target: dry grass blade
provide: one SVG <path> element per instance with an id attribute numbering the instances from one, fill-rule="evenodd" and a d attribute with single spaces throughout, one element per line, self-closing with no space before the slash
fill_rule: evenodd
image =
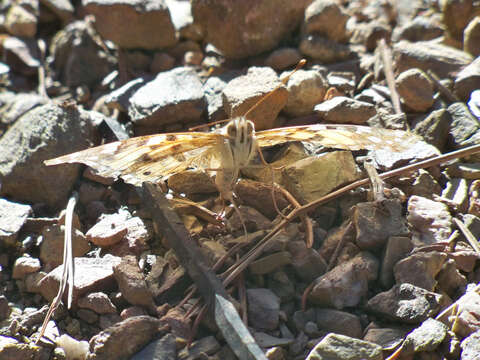
<path id="1" fill-rule="evenodd" d="M 65 292 L 68 283 L 68 296 L 67 307 L 70 308 L 72 303 L 73 296 L 74 276 L 74 262 L 72 248 L 73 217 L 73 212 L 79 195 L 75 192 L 70 198 L 66 208 L 64 240 L 63 265 L 63 270 L 58 292 L 51 305 L 44 320 L 40 333 L 36 341 L 36 344 L 43 337 L 48 323 L 53 313 L 58 306 Z"/>
<path id="2" fill-rule="evenodd" d="M 465 225 L 463 222 L 456 218 L 452 218 L 457 226 L 463 234 L 469 243 L 475 251 L 476 252 L 480 254 L 480 244 L 479 242 L 471 232 Z"/>
<path id="3" fill-rule="evenodd" d="M 396 114 L 401 114 L 402 112 L 400 102 L 400 98 L 395 86 L 395 82 L 392 63 L 392 57 L 391 52 L 388 46 L 385 41 L 385 39 L 381 39 L 378 43 L 383 64 L 383 68 L 388 87 L 390 91 L 393 107 Z"/>

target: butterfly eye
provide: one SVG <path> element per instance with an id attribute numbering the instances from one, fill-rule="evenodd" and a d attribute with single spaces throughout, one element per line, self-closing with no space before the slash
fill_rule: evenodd
<path id="1" fill-rule="evenodd" d="M 247 121 L 247 134 L 250 135 L 254 133 L 254 126 L 252 122 L 251 121 Z"/>

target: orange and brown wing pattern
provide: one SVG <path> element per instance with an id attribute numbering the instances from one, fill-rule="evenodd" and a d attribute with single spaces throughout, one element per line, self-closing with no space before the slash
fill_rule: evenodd
<path id="1" fill-rule="evenodd" d="M 54 165 L 68 163 L 82 163 L 95 169 L 99 175 L 106 177 L 121 177 L 127 182 L 139 186 L 145 181 L 156 182 L 169 175 L 193 166 L 207 167 L 215 156 L 213 152 L 214 146 L 224 136 L 217 133 L 196 132 L 182 133 L 159 134 L 132 138 L 127 140 L 119 141 L 88 149 L 45 161 L 45 165 Z"/>
<path id="2" fill-rule="evenodd" d="M 302 141 L 333 148 L 337 148 L 354 151 L 357 150 L 386 150 L 396 152 L 402 152 L 410 149 L 415 145 L 423 141 L 421 137 L 409 132 L 398 130 L 392 130 L 365 126 L 349 125 L 332 125 L 317 124 L 313 125 L 299 126 L 281 128 L 256 132 L 257 141 L 260 147 L 265 147 L 292 141 Z"/>

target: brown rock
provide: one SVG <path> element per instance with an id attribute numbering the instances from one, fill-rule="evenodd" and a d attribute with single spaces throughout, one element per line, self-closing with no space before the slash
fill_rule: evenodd
<path id="1" fill-rule="evenodd" d="M 476 16 L 476 17 L 472 19 L 465 29 L 464 32 L 464 50 L 474 56 L 480 56 L 480 16 Z"/>
<path id="2" fill-rule="evenodd" d="M 213 355 L 219 351 L 220 347 L 219 343 L 214 336 L 207 336 L 196 341 L 192 343 L 190 347 L 186 347 L 179 352 L 178 356 L 178 360 L 183 360 L 196 359 L 202 356 L 200 354 Z"/>
<path id="3" fill-rule="evenodd" d="M 450 36 L 456 39 L 461 39 L 465 28 L 469 22 L 474 12 L 473 4 L 473 0 L 468 0 L 464 1 L 460 0 L 445 0 L 440 3 L 443 19 L 442 17 L 443 22 L 446 26 L 448 32 Z"/>
<path id="4" fill-rule="evenodd" d="M 37 272 L 41 269 L 41 265 L 39 259 L 23 256 L 18 258 L 17 258 L 13 266 L 12 275 L 12 279 L 22 279 L 28 274 Z"/>
<path id="5" fill-rule="evenodd" d="M 382 285 L 386 288 L 390 288 L 394 282 L 393 269 L 396 263 L 400 260 L 404 258 L 413 249 L 413 245 L 408 237 L 393 236 L 388 238 L 382 260 L 380 275 L 380 281 Z"/>
<path id="6" fill-rule="evenodd" d="M 144 306 L 150 309 L 153 309 L 155 305 L 153 301 L 152 294 L 148 288 L 143 274 L 138 266 L 135 256 L 124 256 L 119 264 L 114 266 L 114 276 L 118 284 L 120 290 L 123 296 L 130 304 Z"/>
<path id="7" fill-rule="evenodd" d="M 348 336 L 355 338 L 361 338 L 363 331 L 360 319 L 358 316 L 345 312 L 331 309 L 315 308 L 316 319 L 316 323 L 319 329 L 325 331 L 329 333 L 331 332 Z"/>
<path id="8" fill-rule="evenodd" d="M 275 330 L 278 326 L 279 320 L 280 300 L 271 290 L 264 288 L 258 288 L 254 289 L 247 289 L 248 313 L 249 322 L 253 327 L 266 330 Z"/>
<path id="9" fill-rule="evenodd" d="M 348 34 L 346 28 L 346 23 L 350 16 L 346 12 L 337 2 L 330 0 L 315 0 L 306 8 L 303 26 L 303 31 L 308 34 L 315 33 L 319 33 L 336 42 L 345 43 L 348 41 Z"/>
<path id="10" fill-rule="evenodd" d="M 113 289 L 115 285 L 113 274 L 113 266 L 121 261 L 119 258 L 108 255 L 101 258 L 75 258 L 75 272 L 73 294 L 73 305 L 75 306 L 80 297 L 87 293 L 98 291 Z M 40 290 L 43 297 L 50 301 L 56 296 L 63 270 L 62 266 L 58 266 L 39 282 Z"/>
<path id="11" fill-rule="evenodd" d="M 477 58 L 467 66 L 458 73 L 455 79 L 454 89 L 455 93 L 459 98 L 465 102 L 469 100 L 471 95 L 473 91 L 479 89 L 480 79 L 480 58 Z"/>
<path id="12" fill-rule="evenodd" d="M 348 123 L 360 125 L 364 124 L 372 117 L 376 115 L 376 111 L 374 105 L 364 102 L 341 96 L 339 96 L 323 102 L 314 107 L 314 111 L 327 123 Z"/>
<path id="13" fill-rule="evenodd" d="M 358 305 L 360 301 L 366 297 L 368 290 L 368 282 L 377 279 L 379 266 L 378 261 L 374 256 L 367 252 L 362 252 L 349 261 L 342 263 L 320 277 L 314 282 L 314 286 L 309 294 L 308 299 L 314 303 L 326 307 L 333 307 L 337 309 L 341 309 Z"/>
<path id="14" fill-rule="evenodd" d="M 432 106 L 434 101 L 433 94 L 434 96 L 433 86 L 425 74 L 420 69 L 409 69 L 409 70 L 402 72 L 397 78 L 395 82 L 396 87 L 399 94 L 402 99 L 405 106 L 410 109 L 417 112 L 424 112 Z"/>
<path id="15" fill-rule="evenodd" d="M 304 241 L 291 241 L 287 244 L 288 250 L 292 255 L 292 260 L 291 258 L 292 265 L 297 275 L 304 281 L 309 283 L 324 274 L 327 268 L 327 264 L 322 256 L 314 248 L 307 248 Z"/>
<path id="16" fill-rule="evenodd" d="M 280 48 L 273 51 L 265 60 L 265 65 L 272 68 L 277 71 L 284 70 L 288 68 L 296 65 L 301 59 L 301 55 L 297 48 Z"/>
<path id="17" fill-rule="evenodd" d="M 440 37 L 444 32 L 441 22 L 438 17 L 434 17 L 416 16 L 415 18 L 407 22 L 400 27 L 396 28 L 393 33 L 393 41 L 397 42 L 401 40 L 406 40 L 412 42 L 425 41 L 434 39 Z"/>
<path id="18" fill-rule="evenodd" d="M 443 266 L 447 259 L 447 255 L 439 252 L 418 252 L 399 261 L 394 267 L 394 275 L 397 283 L 408 283 L 432 292 L 436 288 L 437 282 L 435 278 Z"/>
<path id="19" fill-rule="evenodd" d="M 468 281 L 466 277 L 460 272 L 456 265 L 456 261 L 452 259 L 448 259 L 438 274 L 437 279 L 438 283 L 438 287 L 452 298 L 456 298 L 460 294 L 464 293 L 467 287 Z"/>
<path id="20" fill-rule="evenodd" d="M 8 32 L 14 36 L 21 37 L 32 38 L 35 36 L 37 29 L 37 17 L 34 13 L 34 9 L 29 6 L 26 7 L 19 4 L 10 7 L 5 17 L 5 21 L 4 25 Z M 32 1 L 32 5 L 36 3 L 37 7 L 37 14 L 38 12 L 38 2 Z"/>
<path id="21" fill-rule="evenodd" d="M 89 309 L 93 311 L 98 314 L 117 313 L 117 309 L 106 294 L 102 292 L 94 292 L 88 294 L 84 297 L 80 298 L 78 301 L 78 306 L 81 308 Z"/>
<path id="22" fill-rule="evenodd" d="M 413 128 L 414 132 L 420 134 L 425 141 L 443 151 L 446 145 L 450 128 L 450 122 L 451 120 L 450 115 L 446 109 L 440 109 L 430 112 L 426 117 L 420 118 L 413 124 Z"/>
<path id="23" fill-rule="evenodd" d="M 122 240 L 127 233 L 128 229 L 126 222 L 127 218 L 124 213 L 119 213 L 113 214 L 106 215 L 97 223 L 87 231 L 86 236 L 88 241 L 92 242 L 92 243 L 101 247 L 107 247 L 112 245 Z"/>
<path id="24" fill-rule="evenodd" d="M 214 193 L 218 191 L 216 186 L 214 182 L 210 176 L 204 171 L 196 169 L 187 170 L 173 174 L 168 178 L 168 187 L 177 193 L 184 193 L 188 195 L 197 194 Z"/>
<path id="25" fill-rule="evenodd" d="M 120 359 L 129 357 L 133 355 L 144 346 L 149 343 L 151 339 L 158 335 L 162 324 L 161 320 L 148 316 L 132 317 L 115 324 L 92 337 L 89 342 L 89 352 L 87 356 L 88 360 Z"/>
<path id="26" fill-rule="evenodd" d="M 330 63 L 345 61 L 353 56 L 353 50 L 347 45 L 338 43 L 318 34 L 307 34 L 302 37 L 299 47 L 301 53 L 314 59 L 323 64 L 332 64 Z"/>
<path id="27" fill-rule="evenodd" d="M 262 98 L 276 88 L 280 83 L 277 74 L 272 69 L 264 67 L 250 67 L 246 75 L 238 77 L 230 81 L 223 90 L 223 101 L 225 110 L 228 116 L 232 118 L 243 115 Z M 254 122 L 256 130 L 269 129 L 273 127 L 276 118 L 281 109 L 285 106 L 288 96 L 287 90 L 282 86 L 271 95 L 268 100 L 249 114 L 249 119 Z"/>
<path id="28" fill-rule="evenodd" d="M 276 252 L 270 255 L 264 256 L 254 261 L 249 265 L 249 269 L 252 274 L 258 275 L 262 275 L 270 273 L 283 266 L 291 264 L 292 261 L 290 252 L 285 251 L 280 252 Z"/>
<path id="29" fill-rule="evenodd" d="M 205 41 L 214 44 L 226 58 L 243 58 L 261 53 L 272 49 L 288 34 L 295 29 L 302 19 L 305 8 L 312 0 L 302 0 L 295 2 L 284 0 L 264 0 L 257 2 L 253 8 L 250 3 L 227 0 L 214 0 L 209 2 L 194 0 L 192 4 L 192 12 L 195 20 L 202 28 L 205 34 Z"/>
<path id="30" fill-rule="evenodd" d="M 429 70 L 433 71 L 439 78 L 445 78 L 458 72 L 472 61 L 472 57 L 467 53 L 448 46 L 426 41 L 411 43 L 407 41 L 401 41 L 393 45 L 393 55 L 397 71 L 402 72 L 412 68 L 419 68 L 425 72 Z"/>
<path id="31" fill-rule="evenodd" d="M 158 49 L 169 47 L 176 43 L 175 30 L 170 17 L 170 13 L 165 1 L 141 0 L 128 1 L 124 0 L 111 1 L 95 0 L 86 0 L 82 3 L 85 13 L 95 15 L 95 27 L 102 37 L 112 41 L 122 48 L 131 49 L 131 48 Z M 123 26 L 126 24 L 130 26 Z"/>
<path id="32" fill-rule="evenodd" d="M 173 68 L 175 64 L 175 58 L 172 56 L 166 53 L 162 52 L 156 52 L 153 57 L 152 61 L 150 65 L 150 71 L 154 74 L 156 74 L 160 72 L 167 71 Z"/>
<path id="33" fill-rule="evenodd" d="M 65 230 L 65 226 L 53 225 L 44 228 L 42 232 L 43 240 L 40 246 L 40 258 L 47 268 L 51 269 L 63 263 L 64 234 Z M 74 257 L 80 257 L 84 255 L 90 250 L 90 246 L 84 234 L 77 229 L 73 229 L 72 236 L 72 248 Z"/>

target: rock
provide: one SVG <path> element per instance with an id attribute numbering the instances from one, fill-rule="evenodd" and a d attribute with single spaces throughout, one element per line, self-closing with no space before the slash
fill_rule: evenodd
<path id="1" fill-rule="evenodd" d="M 89 352 L 87 356 L 87 360 L 102 359 L 118 359 L 130 357 L 143 347 L 150 342 L 151 339 L 158 335 L 162 324 L 159 319 L 148 316 L 138 316 L 127 319 L 115 324 L 92 337 L 89 342 Z"/>
<path id="2" fill-rule="evenodd" d="M 408 237 L 398 236 L 392 236 L 388 238 L 382 260 L 380 275 L 380 282 L 384 288 L 390 288 L 393 284 L 394 280 L 393 271 L 394 267 L 397 262 L 405 257 L 413 249 L 413 245 Z"/>
<path id="3" fill-rule="evenodd" d="M 300 203 L 304 204 L 317 199 L 337 188 L 361 178 L 361 175 L 357 168 L 351 152 L 345 151 L 333 151 L 316 156 L 312 156 L 297 161 L 283 169 L 283 185 Z"/>
<path id="4" fill-rule="evenodd" d="M 392 38 L 395 43 L 401 40 L 405 40 L 409 41 L 413 43 L 415 42 L 431 40 L 439 37 L 443 35 L 444 31 L 441 22 L 438 18 L 434 17 L 428 17 L 418 16 L 399 27 L 395 28 Z"/>
<path id="5" fill-rule="evenodd" d="M 440 9 L 442 13 L 442 19 L 447 31 L 449 35 L 455 39 L 461 39 L 465 28 L 470 20 L 471 17 L 474 12 L 473 1 L 469 0 L 465 1 L 453 0 L 445 0 L 440 3 Z"/>
<path id="6" fill-rule="evenodd" d="M 405 282 L 404 284 L 397 284 L 388 291 L 379 293 L 368 300 L 366 308 L 374 314 L 398 321 L 408 324 L 414 324 L 422 322 L 438 313 L 444 300 L 443 296 L 420 288 Z"/>
<path id="7" fill-rule="evenodd" d="M 270 273 L 283 266 L 291 264 L 292 261 L 290 252 L 285 251 L 277 252 L 273 254 L 262 257 L 254 261 L 249 265 L 249 269 L 252 274 L 258 275 L 262 275 Z"/>
<path id="8" fill-rule="evenodd" d="M 438 274 L 437 279 L 438 283 L 438 287 L 452 298 L 456 298 L 460 294 L 464 293 L 466 289 L 468 282 L 466 277 L 457 269 L 455 260 L 449 259 Z"/>
<path id="9" fill-rule="evenodd" d="M 184 339 L 188 339 L 192 335 L 191 326 L 191 320 L 185 317 L 185 312 L 180 309 L 176 308 L 171 308 L 161 319 L 161 321 L 166 323 L 170 327 L 170 331 L 174 336 L 179 337 Z"/>
<path id="10" fill-rule="evenodd" d="M 5 97 L 1 100 L 5 100 L 5 104 L 2 107 L 0 112 L 2 116 L 0 123 L 7 125 L 11 125 L 24 114 L 36 107 L 47 103 L 48 99 L 42 96 L 35 94 L 29 94 L 23 93 L 14 95 L 9 93 L 4 93 Z"/>
<path id="11" fill-rule="evenodd" d="M 292 266 L 298 276 L 304 281 L 309 283 L 324 274 L 327 268 L 327 265 L 323 257 L 313 248 L 307 248 L 304 241 L 292 241 L 288 243 L 288 250 L 292 255 Z"/>
<path id="12" fill-rule="evenodd" d="M 205 36 L 205 41 L 214 45 L 226 58 L 243 58 L 259 54 L 272 49 L 298 26 L 302 19 L 306 7 L 310 1 L 304 0 L 293 2 L 286 0 L 280 2 L 273 0 L 263 0 L 252 7 L 248 4 L 243 2 L 233 2 L 225 0 L 216 0 L 207 3 L 199 0 L 193 0 L 192 5 L 192 12 L 195 20 L 203 29 Z"/>
<path id="13" fill-rule="evenodd" d="M 82 85 L 93 86 L 97 84 L 112 71 L 116 63 L 115 58 L 109 54 L 96 42 L 95 33 L 91 23 L 87 21 L 75 21 L 67 26 L 56 34 L 51 43 L 50 48 L 50 52 L 53 57 L 53 67 L 56 69 L 57 75 L 63 83 L 67 86 L 73 87 Z"/>
<path id="14" fill-rule="evenodd" d="M 434 146 L 438 148 L 442 153 L 445 148 L 447 141 L 450 128 L 450 122 L 451 120 L 449 112 L 445 109 L 439 109 L 431 112 L 427 116 L 417 120 L 413 125 L 413 131 L 418 134 L 422 136 L 425 141 Z"/>
<path id="15" fill-rule="evenodd" d="M 406 335 L 407 331 L 402 329 L 392 328 L 369 328 L 362 340 L 380 345 L 384 351 L 392 351 L 398 347 L 403 341 Z"/>
<path id="16" fill-rule="evenodd" d="M 200 354 L 212 355 L 216 353 L 220 349 L 220 345 L 214 336 L 207 336 L 196 341 L 192 343 L 190 347 L 186 347 L 178 353 L 178 360 L 185 360 L 196 359 L 200 357 Z"/>
<path id="17" fill-rule="evenodd" d="M 280 270 L 274 272 L 268 277 L 267 282 L 268 287 L 279 297 L 281 302 L 283 303 L 291 300 L 295 297 L 296 293 L 295 285 L 294 283 L 294 279 L 289 277 L 285 271 Z"/>
<path id="18" fill-rule="evenodd" d="M 184 193 L 188 195 L 197 194 L 204 194 L 215 193 L 218 191 L 216 186 L 212 178 L 204 171 L 197 169 L 193 169 L 191 170 L 187 170 L 173 174 L 168 178 L 168 187 L 172 190 L 179 194 Z"/>
<path id="19" fill-rule="evenodd" d="M 412 184 L 409 193 L 408 191 L 409 195 L 417 195 L 423 197 L 428 198 L 432 200 L 436 195 L 440 196 L 442 189 L 440 185 L 431 174 L 424 170 L 420 170 L 417 176 Z"/>
<path id="20" fill-rule="evenodd" d="M 331 0 L 315 0 L 306 8 L 302 31 L 308 34 L 317 33 L 325 36 L 329 39 L 341 43 L 346 43 L 348 40 L 348 33 L 346 29 L 346 24 L 349 16 L 343 8 L 339 6 L 339 4 Z"/>
<path id="21" fill-rule="evenodd" d="M 138 89 L 144 85 L 149 78 L 145 77 L 141 77 L 130 81 L 118 88 L 107 94 L 105 97 L 104 103 L 111 109 L 117 109 L 122 112 L 127 112 L 129 104 L 130 98 Z"/>
<path id="22" fill-rule="evenodd" d="M 246 75 L 239 76 L 229 82 L 223 90 L 223 101 L 225 110 L 228 116 L 232 118 L 245 115 L 256 103 L 273 90 L 280 84 L 277 74 L 272 69 L 264 67 L 250 67 Z M 262 130 L 272 128 L 277 115 L 287 102 L 288 93 L 283 85 L 270 96 L 268 102 L 265 102 L 254 110 L 248 115 L 248 119 L 254 122 L 256 130 Z"/>
<path id="23" fill-rule="evenodd" d="M 365 341 L 334 333 L 330 333 L 325 337 L 311 350 L 306 359 L 307 360 L 320 360 L 324 359 L 339 360 L 345 359 L 358 360 L 383 360 L 382 348 L 378 345 Z"/>
<path id="24" fill-rule="evenodd" d="M 154 55 L 150 65 L 150 72 L 154 74 L 156 74 L 161 72 L 170 70 L 174 67 L 175 63 L 175 58 L 172 56 L 166 53 L 162 52 L 156 52 Z"/>
<path id="25" fill-rule="evenodd" d="M 103 247 L 108 247 L 113 245 L 117 243 L 122 240 L 128 231 L 128 227 L 126 223 L 127 217 L 126 213 L 118 213 L 116 214 L 109 214 L 102 217 L 98 223 L 97 223 L 87 231 L 86 236 L 87 240 L 98 246 Z"/>
<path id="26" fill-rule="evenodd" d="M 171 20 L 170 13 L 165 1 L 141 0 L 128 1 L 122 0 L 113 1 L 93 0 L 83 0 L 82 3 L 85 13 L 94 15 L 96 20 L 94 25 L 96 29 L 104 39 L 111 40 L 121 48 L 129 49 L 138 48 L 151 50 L 171 47 L 176 43 L 175 30 Z M 129 27 L 123 26 L 127 20 Z"/>
<path id="27" fill-rule="evenodd" d="M 421 352 L 427 352 L 434 351 L 444 340 L 447 334 L 447 327 L 439 321 L 432 319 L 427 319 L 417 328 L 407 335 L 402 346 L 402 353 L 406 355 Z"/>
<path id="28" fill-rule="evenodd" d="M 257 344 L 262 348 L 270 348 L 274 346 L 285 346 L 289 345 L 293 343 L 294 339 L 288 338 L 281 338 L 275 337 L 263 332 L 255 332 L 252 334 Z"/>
<path id="29" fill-rule="evenodd" d="M 94 324 L 98 321 L 99 317 L 94 311 L 87 309 L 78 309 L 76 313 L 79 319 L 83 320 L 84 321 L 89 324 Z"/>
<path id="30" fill-rule="evenodd" d="M 49 226 L 46 226 L 42 231 L 43 240 L 40 246 L 40 258 L 46 267 L 48 271 L 63 263 L 64 241 L 65 226 L 61 225 L 53 225 Z M 86 254 L 91 248 L 89 243 L 84 234 L 78 230 L 74 228 L 72 232 L 72 251 L 74 257 L 80 257 Z"/>
<path id="31" fill-rule="evenodd" d="M 203 32 L 199 24 L 195 22 L 192 14 L 191 3 L 183 1 L 175 0 L 166 0 L 166 4 L 167 4 L 170 12 L 171 20 L 176 30 L 179 34 L 181 39 L 183 38 L 195 41 L 201 41 L 203 38 Z"/>
<path id="32" fill-rule="evenodd" d="M 407 220 L 412 229 L 412 239 L 414 243 L 423 244 L 430 244 L 447 240 L 451 233 L 452 219 L 447 207 L 445 204 L 414 195 L 409 198 L 408 205 L 408 211 Z"/>
<path id="33" fill-rule="evenodd" d="M 305 116 L 311 114 L 315 105 L 322 102 L 329 86 L 326 80 L 321 73 L 315 70 L 299 70 L 290 77 L 287 84 L 288 99 L 284 109 L 285 113 L 293 117 Z"/>
<path id="34" fill-rule="evenodd" d="M 465 172 L 466 177 L 462 178 L 453 178 L 449 181 L 447 183 L 443 192 L 441 196 L 449 201 L 451 205 L 455 206 L 456 209 L 462 213 L 466 212 L 468 203 L 468 184 L 466 179 L 471 178 L 467 175 L 472 175 L 472 173 Z M 480 163 L 476 168 L 477 177 L 480 178 Z M 472 170 L 473 166 L 469 168 Z"/>
<path id="35" fill-rule="evenodd" d="M 8 360 L 13 359 L 34 359 L 40 356 L 41 348 L 38 346 L 31 344 L 19 343 L 15 338 L 7 336 L 0 335 L 0 358 Z"/>
<path id="36" fill-rule="evenodd" d="M 78 300 L 78 307 L 88 309 L 93 311 L 98 314 L 102 314 L 117 313 L 117 309 L 106 294 L 102 292 L 93 292 L 95 293 L 90 293 L 83 297 Z"/>
<path id="37" fill-rule="evenodd" d="M 433 251 L 431 252 L 421 252 L 415 253 L 399 261 L 394 267 L 394 274 L 397 284 L 408 283 L 426 290 L 431 291 L 437 288 L 437 282 L 435 278 L 442 268 L 447 259 L 447 255 L 443 253 Z"/>
<path id="38" fill-rule="evenodd" d="M 17 258 L 13 266 L 12 277 L 14 279 L 24 279 L 26 275 L 37 272 L 41 269 L 41 265 L 39 259 L 23 256 L 18 258 Z"/>
<path id="39" fill-rule="evenodd" d="M 463 34 L 464 38 L 464 51 L 465 51 L 476 57 L 480 55 L 480 17 L 476 15 L 476 17 L 472 19 L 465 29 Z"/>
<path id="40" fill-rule="evenodd" d="M 21 230 L 27 219 L 32 213 L 32 208 L 28 205 L 18 203 L 9 201 L 5 199 L 0 199 L 0 243 L 13 245 L 17 239 L 19 231 Z"/>
<path id="41" fill-rule="evenodd" d="M 120 263 L 114 266 L 114 276 L 118 284 L 120 290 L 123 296 L 130 304 L 135 305 L 144 306 L 152 310 L 155 306 L 152 295 L 146 284 L 144 276 L 140 269 L 134 256 L 129 255 L 123 257 Z"/>
<path id="42" fill-rule="evenodd" d="M 37 31 L 37 26 L 38 6 L 38 2 L 36 2 L 36 10 L 29 6 L 22 6 L 22 4 L 15 4 L 9 8 L 7 13 L 6 13 L 4 25 L 6 29 L 11 35 L 19 37 L 32 38 L 34 37 Z M 35 4 L 35 1 L 32 1 L 32 4 Z"/>
<path id="43" fill-rule="evenodd" d="M 398 92 L 403 101 L 403 103 L 407 108 L 417 112 L 425 112 L 434 104 L 434 92 L 433 85 L 424 72 L 418 69 L 410 69 L 403 72 L 396 78 L 395 84 Z"/>
<path id="44" fill-rule="evenodd" d="M 27 76 L 35 75 L 40 65 L 38 45 L 34 39 L 8 37 L 2 42 L 3 52 L 3 62 L 10 67 L 11 71 Z"/>
<path id="45" fill-rule="evenodd" d="M 468 101 L 473 91 L 477 90 L 480 82 L 480 58 L 477 58 L 467 66 L 460 71 L 455 78 L 454 91 L 458 98 L 464 101 Z"/>
<path id="46" fill-rule="evenodd" d="M 74 307 L 80 297 L 88 293 L 102 290 L 106 291 L 114 288 L 115 284 L 113 276 L 113 266 L 121 261 L 119 258 L 108 255 L 101 258 L 75 258 L 75 272 L 73 294 L 73 305 Z M 63 270 L 62 266 L 58 266 L 39 282 L 41 295 L 50 302 L 56 296 Z"/>
<path id="47" fill-rule="evenodd" d="M 309 338 L 308 337 L 305 333 L 301 332 L 297 335 L 297 336 L 294 341 L 289 347 L 289 353 L 292 355 L 298 355 L 302 354 L 301 358 L 305 358 L 306 354 L 307 356 L 305 349 L 306 349 Z"/>
<path id="48" fill-rule="evenodd" d="M 248 314 L 249 323 L 255 328 L 267 330 L 273 330 L 278 327 L 279 321 L 280 300 L 271 290 L 264 288 L 252 288 L 247 290 Z"/>
<path id="49" fill-rule="evenodd" d="M 480 121 L 472 114 L 464 103 L 457 102 L 450 105 L 447 110 L 451 117 L 450 130 L 451 142 L 454 148 L 457 149 L 467 145 L 472 139 L 474 142 L 475 137 L 480 131 Z"/>
<path id="50" fill-rule="evenodd" d="M 137 90 L 129 99 L 128 113 L 135 125 L 145 128 L 150 132 L 158 131 L 161 127 L 167 124 L 186 122 L 198 121 L 204 109 L 205 104 L 204 95 L 202 89 L 202 84 L 194 70 L 186 67 L 179 67 L 172 70 L 160 73 L 151 81 L 146 83 Z"/>
<path id="51" fill-rule="evenodd" d="M 378 261 L 374 256 L 367 252 L 362 252 L 350 260 L 340 264 L 322 276 L 315 280 L 313 287 L 308 297 L 311 302 L 324 307 L 333 307 L 340 310 L 346 307 L 356 306 L 362 299 L 366 297 L 368 290 L 368 282 L 376 280 L 379 266 Z"/>
<path id="52" fill-rule="evenodd" d="M 355 242 L 359 248 L 365 250 L 382 248 L 387 240 L 391 236 L 401 236 L 409 233 L 406 222 L 402 213 L 403 211 L 401 202 L 397 199 L 388 199 L 380 203 L 376 202 L 370 202 L 360 203 L 354 206 L 351 211 L 351 219 L 357 235 Z"/>
<path id="53" fill-rule="evenodd" d="M 289 48 L 280 48 L 273 51 L 265 60 L 265 65 L 274 69 L 278 71 L 284 70 L 297 64 L 298 64 L 302 57 L 298 49 L 294 48 Z"/>
<path id="54" fill-rule="evenodd" d="M 2 182 L 1 195 L 10 195 L 21 200 L 32 202 L 43 202 L 54 208 L 64 203 L 79 173 L 79 165 L 64 165 L 56 167 L 46 167 L 42 161 L 60 155 L 86 148 L 94 137 L 94 130 L 90 119 L 96 113 L 63 108 L 52 104 L 48 104 L 36 108 L 22 116 L 5 134 L 0 140 L 0 151 L 4 156 L 3 161 L 0 165 L 0 178 Z"/>
<path id="55" fill-rule="evenodd" d="M 40 3 L 47 8 L 65 23 L 70 22 L 73 17 L 74 13 L 74 8 L 69 0 L 40 0 Z"/>
<path id="56" fill-rule="evenodd" d="M 226 119 L 228 116 L 225 111 L 223 104 L 223 90 L 227 85 L 229 81 L 230 81 L 241 74 L 236 71 L 228 71 L 218 75 L 213 75 L 208 78 L 203 85 L 203 89 L 205 96 L 207 104 L 207 109 L 208 117 L 209 121 L 216 121 Z"/>
<path id="57" fill-rule="evenodd" d="M 446 78 L 450 75 L 458 72 L 472 61 L 471 55 L 459 50 L 443 45 L 432 42 L 424 41 L 413 43 L 405 41 L 401 41 L 393 45 L 393 53 L 395 65 L 398 72 L 402 72 L 412 68 L 417 68 L 426 72 L 431 69 L 439 78 Z"/>
<path id="58" fill-rule="evenodd" d="M 338 96 L 319 104 L 314 107 L 314 112 L 318 114 L 326 123 L 348 123 L 360 125 L 364 125 L 372 117 L 376 115 L 375 107 L 371 104 L 341 96 Z"/>
<path id="59" fill-rule="evenodd" d="M 124 309 L 120 314 L 121 319 L 124 320 L 130 317 L 145 315 L 148 315 L 146 311 L 143 307 L 137 306 L 131 306 L 129 307 Z"/>
<path id="60" fill-rule="evenodd" d="M 306 34 L 301 39 L 299 49 L 303 55 L 310 57 L 323 64 L 332 64 L 330 63 L 345 61 L 353 57 L 353 50 L 347 45 L 338 43 L 318 34 Z"/>
<path id="61" fill-rule="evenodd" d="M 11 312 L 11 309 L 9 305 L 8 300 L 4 295 L 0 295 L 0 321 L 2 321 L 8 318 Z"/>
<path id="62" fill-rule="evenodd" d="M 476 331 L 478 332 L 473 333 L 463 340 L 461 344 L 462 351 L 461 356 L 461 360 L 474 359 L 479 357 L 480 355 L 480 331 Z"/>
<path id="63" fill-rule="evenodd" d="M 315 309 L 316 317 L 316 323 L 319 329 L 329 333 L 335 333 L 359 339 L 362 337 L 363 331 L 359 317 L 350 313 L 331 309 L 324 309 L 318 308 Z"/>
<path id="64" fill-rule="evenodd" d="M 167 334 L 162 337 L 151 342 L 140 351 L 135 354 L 131 357 L 131 360 L 158 359 L 167 360 L 177 360 L 177 349 L 175 336 L 171 334 Z"/>

